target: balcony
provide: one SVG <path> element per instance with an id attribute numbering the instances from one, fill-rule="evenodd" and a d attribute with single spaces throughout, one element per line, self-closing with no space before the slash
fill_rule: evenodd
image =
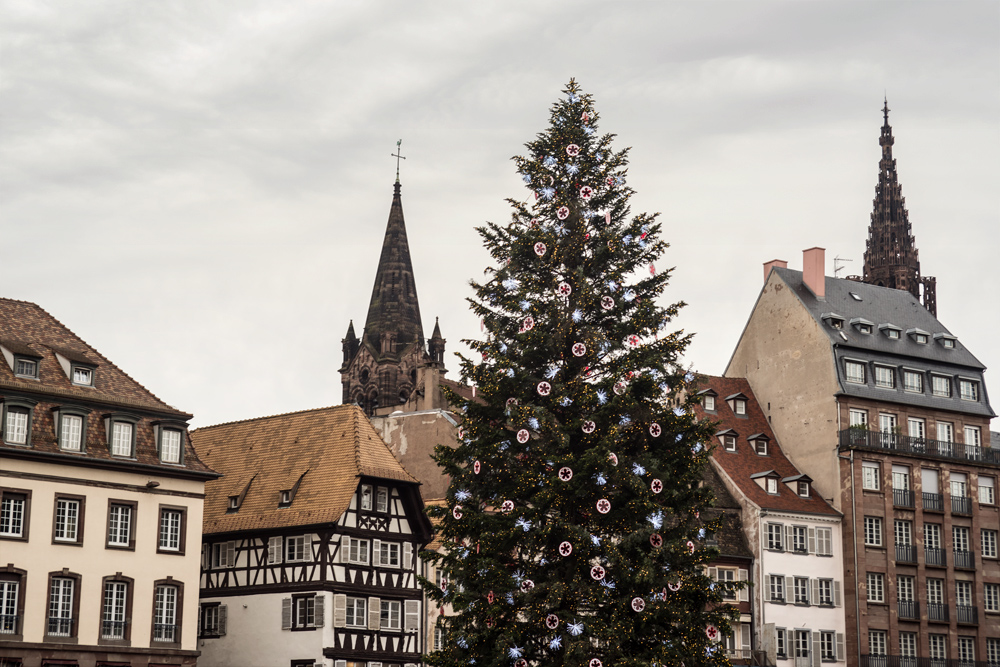
<path id="1" fill-rule="evenodd" d="M 953 553 L 954 555 L 954 567 L 957 568 L 975 570 L 975 563 L 974 552 L 968 551 L 955 550 Z"/>
<path id="2" fill-rule="evenodd" d="M 840 446 L 844 448 L 856 448 L 874 450 L 888 450 L 904 453 L 967 461 L 980 461 L 1000 464 L 1000 451 L 989 447 L 975 446 L 926 438 L 912 437 L 894 433 L 885 433 L 875 430 L 852 428 L 840 431 Z"/>
<path id="3" fill-rule="evenodd" d="M 941 494 L 924 492 L 922 495 L 922 502 L 924 511 L 939 512 L 944 512 L 943 497 Z"/>
<path id="4" fill-rule="evenodd" d="M 123 640 L 125 637 L 126 621 L 108 621 L 104 620 L 101 625 L 101 639 L 108 640 Z"/>
<path id="5" fill-rule="evenodd" d="M 941 659 L 922 657 L 908 657 L 877 655 L 866 655 L 862 654 L 860 667 L 1000 667 L 1000 662 L 988 661 L 975 661 L 955 659 Z"/>
<path id="6" fill-rule="evenodd" d="M 893 503 L 895 507 L 911 509 L 915 507 L 914 492 L 908 489 L 893 489 Z"/>
<path id="7" fill-rule="evenodd" d="M 47 636 L 65 637 L 72 637 L 73 619 L 69 618 L 49 617 L 48 619 Z"/>
<path id="8" fill-rule="evenodd" d="M 173 624 L 154 624 L 153 629 L 154 627 L 153 642 L 176 642 L 176 632 L 177 626 Z"/>
<path id="9" fill-rule="evenodd" d="M 947 605 L 941 604 L 933 604 L 927 603 L 927 620 L 933 622 L 949 622 L 949 610 Z"/>
<path id="10" fill-rule="evenodd" d="M 957 624 L 974 625 L 978 625 L 978 611 L 976 607 L 969 605 L 956 605 Z"/>
<path id="11" fill-rule="evenodd" d="M 952 514 L 968 515 L 972 515 L 972 500 L 970 497 L 958 496 L 951 496 Z"/>
<path id="12" fill-rule="evenodd" d="M 898 606 L 898 617 L 902 619 L 920 620 L 919 609 L 919 603 L 915 601 L 908 601 L 900 600 L 897 602 Z"/>
<path id="13" fill-rule="evenodd" d="M 895 544 L 895 558 L 897 563 L 904 563 L 917 564 L 917 549 L 915 545 L 911 544 Z"/>
<path id="14" fill-rule="evenodd" d="M 946 550 L 938 548 L 925 548 L 925 565 L 929 567 L 947 567 L 945 551 Z"/>

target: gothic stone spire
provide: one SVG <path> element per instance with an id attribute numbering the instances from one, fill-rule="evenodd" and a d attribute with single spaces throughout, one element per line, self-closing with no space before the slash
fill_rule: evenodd
<path id="1" fill-rule="evenodd" d="M 882 151 L 882 156 L 879 165 L 879 175 L 864 259 L 863 282 L 908 291 L 924 305 L 931 313 L 936 315 L 935 279 L 931 277 L 921 277 L 918 255 L 896 169 L 896 160 L 891 156 L 894 139 L 888 120 L 889 110 L 886 99 L 883 109 L 884 120 L 879 141 Z"/>

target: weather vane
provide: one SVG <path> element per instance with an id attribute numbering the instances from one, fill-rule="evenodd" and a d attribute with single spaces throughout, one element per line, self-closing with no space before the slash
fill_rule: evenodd
<path id="1" fill-rule="evenodd" d="M 407 159 L 401 155 L 401 139 L 397 141 L 397 152 L 390 155 L 395 158 L 396 156 L 397 160 L 396 183 L 399 183 L 399 167 L 401 159 Z"/>

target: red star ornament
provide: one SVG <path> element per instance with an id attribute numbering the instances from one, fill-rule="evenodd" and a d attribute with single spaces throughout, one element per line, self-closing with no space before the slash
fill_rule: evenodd
<path id="1" fill-rule="evenodd" d="M 661 535 L 657 533 L 654 533 L 649 537 L 651 545 L 655 548 L 659 548 L 663 543 L 663 539 Z"/>
<path id="2" fill-rule="evenodd" d="M 553 630 L 557 628 L 559 624 L 559 618 L 554 614 L 549 614 L 545 620 L 545 624 L 548 629 Z"/>
<path id="3" fill-rule="evenodd" d="M 566 297 L 570 295 L 572 291 L 572 287 L 566 282 L 561 282 L 558 287 L 558 293 L 562 296 Z"/>
<path id="4" fill-rule="evenodd" d="M 566 152 L 569 156 L 574 157 L 578 156 L 580 152 L 580 147 L 575 144 L 571 144 L 566 147 Z"/>
<path id="5" fill-rule="evenodd" d="M 591 568 L 590 575 L 595 580 L 603 580 L 605 576 L 605 570 L 601 565 L 596 565 Z"/>
<path id="6" fill-rule="evenodd" d="M 593 433 L 596 428 L 595 422 L 589 420 L 585 420 L 582 426 L 583 432 L 587 434 Z"/>

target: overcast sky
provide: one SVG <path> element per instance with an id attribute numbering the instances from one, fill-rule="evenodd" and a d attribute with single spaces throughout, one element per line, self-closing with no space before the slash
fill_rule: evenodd
<path id="1" fill-rule="evenodd" d="M 799 270 L 803 248 L 825 246 L 829 276 L 836 256 L 851 260 L 839 275 L 859 274 L 877 177 L 883 93 L 888 95 L 898 169 L 925 275 L 937 276 L 939 318 L 985 365 L 993 402 L 1000 402 L 1000 274 L 1000 2 L 587 2 L 270 2 L 0 1 L 0 295 L 38 303 L 165 401 L 195 415 L 196 426 L 340 403 L 341 342 L 350 319 L 363 326 L 391 200 L 396 140 L 403 138 L 403 201 L 425 332 L 439 316 L 450 354 L 480 329 L 464 302 L 488 261 L 474 226 L 510 218 L 504 198 L 527 196 L 509 158 L 547 124 L 549 107 L 571 76 L 594 96 L 604 131 L 618 133 L 617 148 L 632 146 L 629 183 L 636 191 L 632 211 L 660 211 L 671 248 L 659 264 L 677 267 L 667 297 L 689 303 L 677 325 L 698 335 L 686 358 L 700 372 L 722 373 L 760 289 L 763 262 L 780 257 Z"/>

